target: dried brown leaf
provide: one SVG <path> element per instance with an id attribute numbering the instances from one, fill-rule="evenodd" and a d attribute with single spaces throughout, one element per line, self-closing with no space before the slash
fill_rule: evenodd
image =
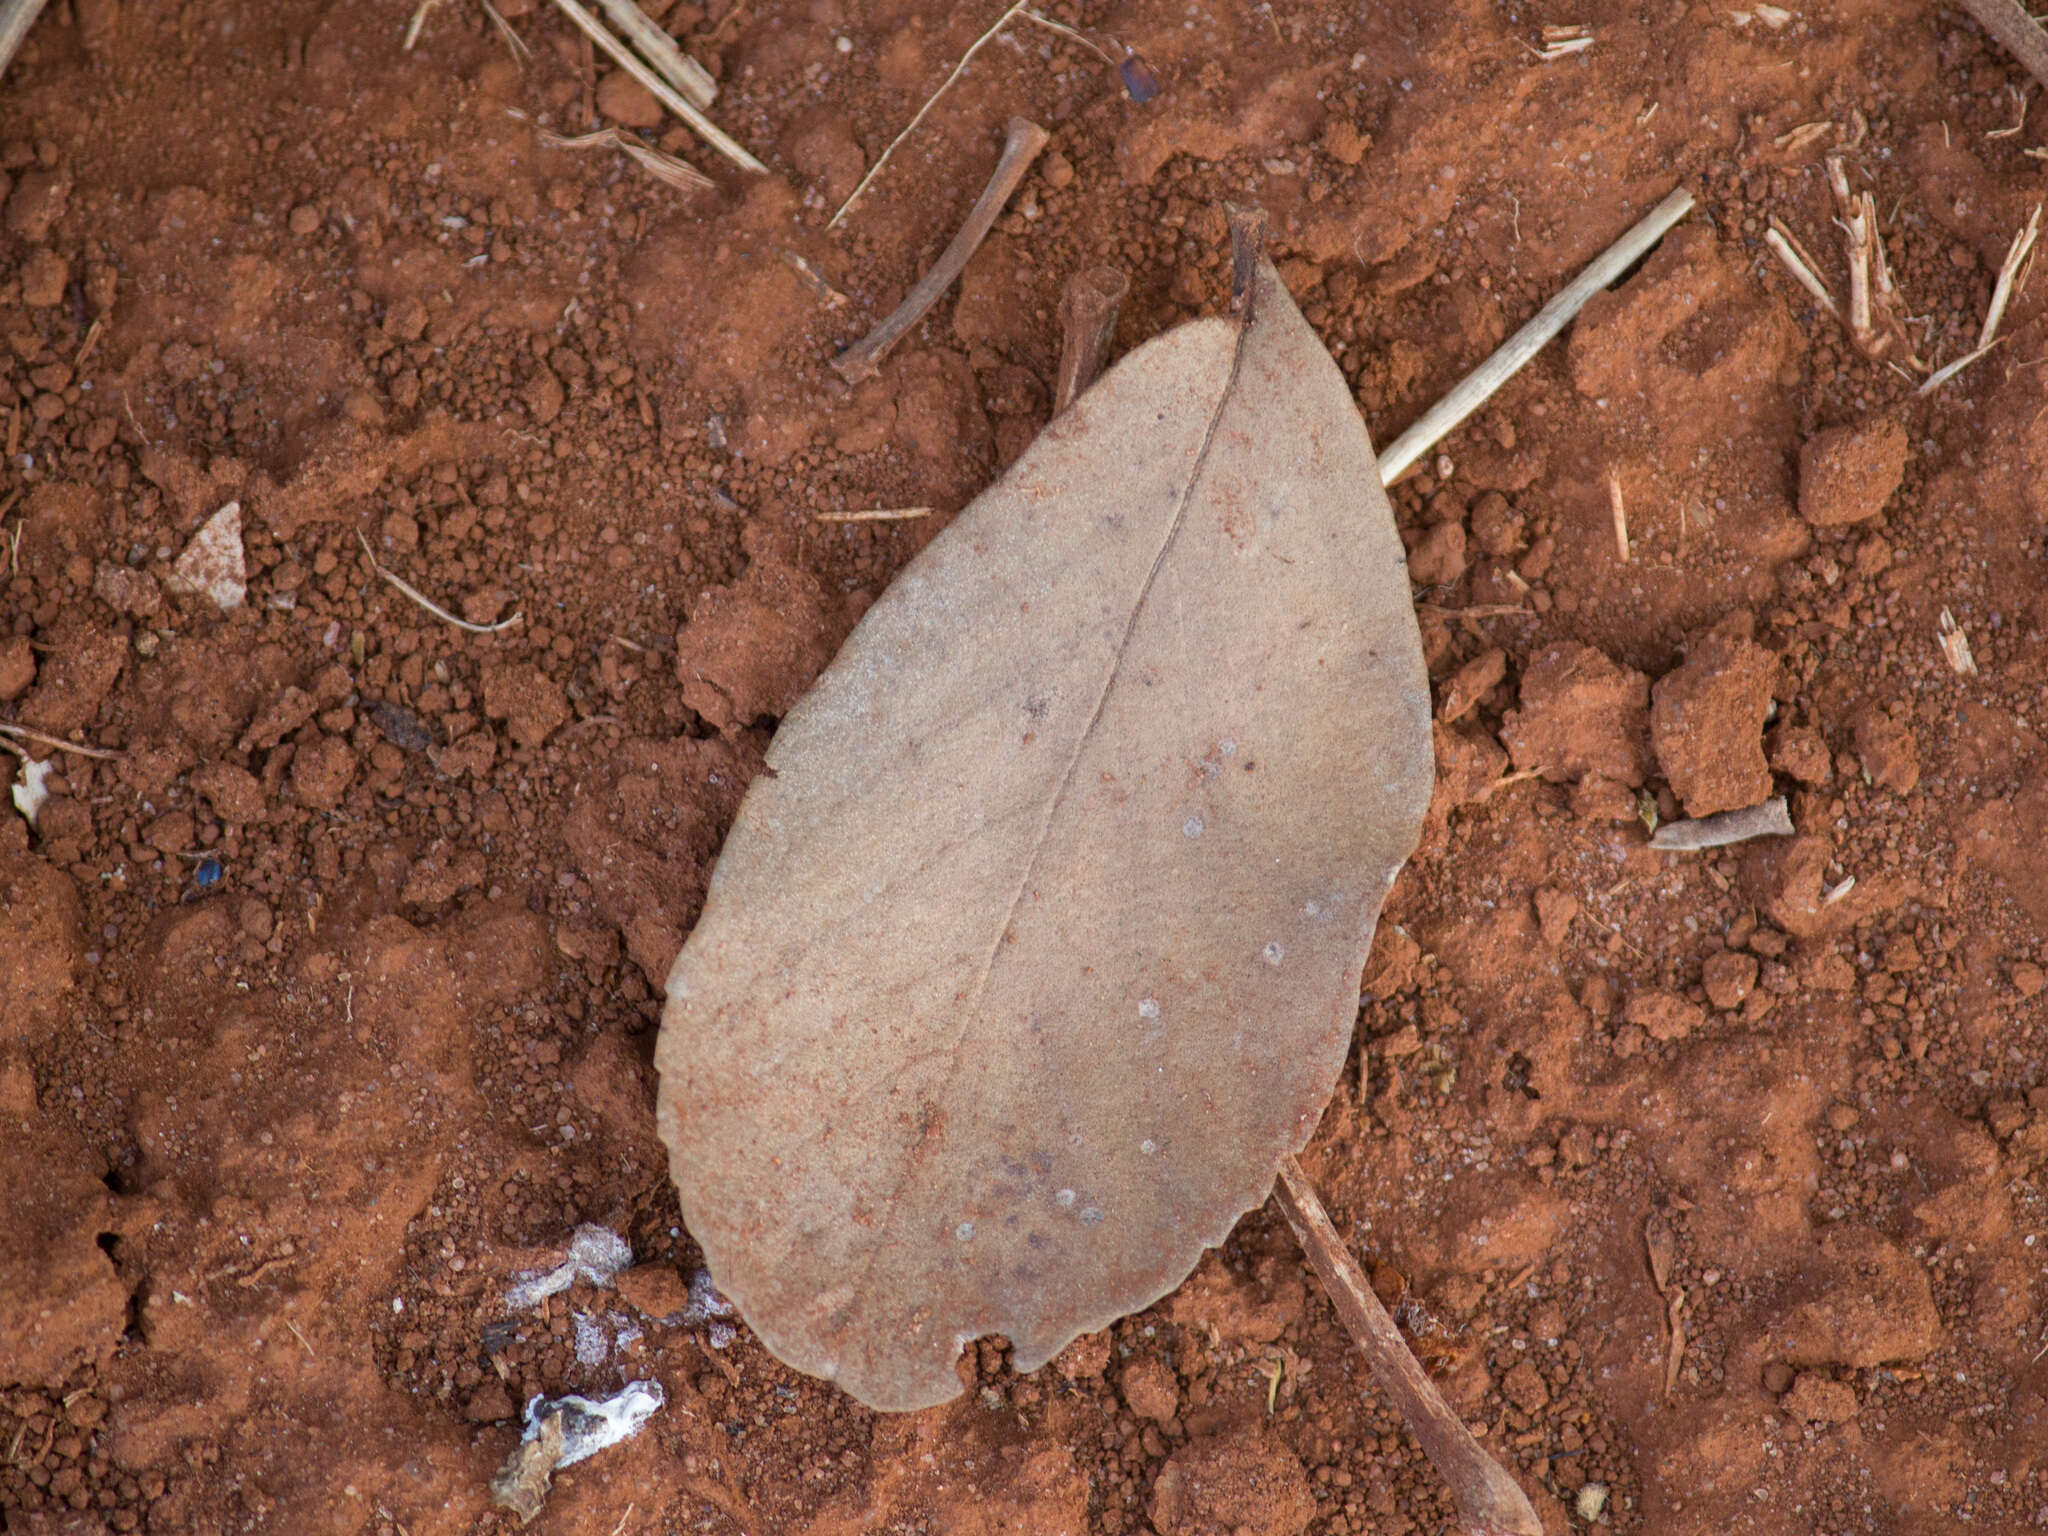
<path id="1" fill-rule="evenodd" d="M 956 1396 L 961 1344 L 984 1334 L 1008 1336 L 1017 1369 L 1035 1370 L 1071 1340 L 1163 1296 L 1271 1190 L 1277 1167 L 1307 1140 L 1343 1066 L 1378 906 L 1417 835 L 1431 789 L 1430 699 L 1400 545 L 1369 441 L 1342 376 L 1263 260 L 1241 318 L 1193 321 L 1137 350 L 1051 425 L 1008 474 L 945 529 L 871 609 L 816 687 L 787 716 L 728 840 L 699 924 L 672 970 L 660 1047 L 660 1119 L 686 1216 L 719 1286 L 778 1357 L 884 1409 L 914 1409 Z"/>

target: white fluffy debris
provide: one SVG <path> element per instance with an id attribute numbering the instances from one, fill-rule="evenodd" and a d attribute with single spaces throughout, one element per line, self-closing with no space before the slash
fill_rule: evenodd
<path id="1" fill-rule="evenodd" d="M 621 1236 L 600 1225 L 582 1224 L 575 1229 L 565 1260 L 550 1271 L 525 1273 L 507 1293 L 505 1302 L 513 1310 L 527 1309 L 568 1288 L 578 1277 L 598 1286 L 608 1286 L 619 1271 L 631 1265 L 633 1258 L 631 1247 Z"/>
<path id="2" fill-rule="evenodd" d="M 578 1363 L 587 1367 L 601 1365 L 610 1353 L 610 1341 L 603 1323 L 591 1315 L 579 1312 L 572 1315 L 574 1350 Z"/>
<path id="3" fill-rule="evenodd" d="M 46 781 L 54 771 L 54 762 L 50 760 L 35 760 L 24 757 L 19 773 L 19 782 L 12 786 L 12 800 L 15 807 L 32 827 L 36 824 L 39 811 L 49 797 Z"/>
<path id="4" fill-rule="evenodd" d="M 243 545 L 241 509 L 238 501 L 223 506 L 203 524 L 171 568 L 164 583 L 173 593 L 205 596 L 224 613 L 242 606 L 246 598 L 246 565 Z"/>
<path id="5" fill-rule="evenodd" d="M 572 1465 L 635 1436 L 653 1414 L 665 1405 L 665 1392 L 659 1380 L 632 1381 L 610 1397 L 594 1400 L 572 1394 L 551 1400 L 537 1396 L 528 1404 L 525 1438 L 537 1438 L 540 1420 L 558 1414 L 563 1420 L 563 1445 L 557 1467 Z"/>
<path id="6" fill-rule="evenodd" d="M 554 1470 L 580 1461 L 633 1437 L 665 1402 L 665 1391 L 658 1380 L 632 1381 L 614 1395 L 597 1401 L 573 1394 L 551 1399 L 537 1394 L 527 1405 L 523 1437 L 491 1484 L 493 1503 L 516 1514 L 523 1524 L 530 1523 L 544 1506 Z"/>
<path id="7" fill-rule="evenodd" d="M 699 1270 L 691 1278 L 688 1289 L 688 1300 L 680 1320 L 687 1326 L 696 1326 L 710 1320 L 731 1317 L 734 1310 L 732 1303 L 717 1290 L 708 1270 Z"/>

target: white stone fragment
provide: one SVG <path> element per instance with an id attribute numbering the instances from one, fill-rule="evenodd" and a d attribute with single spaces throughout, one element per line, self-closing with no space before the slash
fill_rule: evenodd
<path id="1" fill-rule="evenodd" d="M 164 582 L 173 593 L 205 596 L 224 612 L 240 607 L 246 599 L 246 568 L 239 501 L 224 505 L 203 524 L 171 568 Z"/>

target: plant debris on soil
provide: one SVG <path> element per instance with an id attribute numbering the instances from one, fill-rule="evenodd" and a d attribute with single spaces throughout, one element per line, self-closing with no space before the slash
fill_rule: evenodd
<path id="1" fill-rule="evenodd" d="M 1652 255 L 1391 489 L 1437 701 L 1435 798 L 1367 963 L 1356 1046 L 1302 1163 L 1440 1392 L 1520 1479 L 1552 1532 L 2019 1532 L 2047 1521 L 2048 913 L 2042 285 L 1999 276 L 2041 197 L 2028 72 L 1954 7 L 1609 7 L 1047 4 L 982 47 L 835 230 L 829 219 L 1001 10 L 880 0 L 672 0 L 643 7 L 718 84 L 708 117 L 770 172 L 740 171 L 535 0 L 479 4 L 416 5 L 49 6 L 0 80 L 0 723 L 48 769 L 35 824 L 0 806 L 0 1523 L 13 1532 L 513 1531 L 489 1493 L 531 1402 L 657 1383 L 666 1405 L 634 1436 L 556 1474 L 535 1532 L 1428 1533 L 1453 1519 L 1449 1496 L 1368 1374 L 1273 1207 L 1249 1215 L 1171 1296 L 1019 1375 L 999 1339 L 968 1351 L 969 1392 L 936 1410 L 883 1416 L 773 1360 L 704 1277 L 654 1133 L 652 1052 L 662 984 L 773 729 L 896 572 L 1036 438 L 1055 401 L 1066 280 L 1091 266 L 1127 273 L 1114 354 L 1228 303 L 1222 204 L 1263 206 L 1276 267 L 1380 442 L 1391 441 L 1675 185 L 1699 204 Z M 856 385 L 830 366 L 928 272 L 985 184 L 1013 115 L 1050 138 L 954 288 Z M 1664 853 L 1645 830 L 1781 796 L 1794 833 Z M 556 1268 L 582 1224 L 619 1233 L 636 1262 L 513 1309 L 511 1287 Z M 239 505 L 242 601 L 223 607 L 177 565 L 226 506 Z M 1858 346 L 1831 156 L 1860 212 L 1872 332 Z M 686 191 L 620 154 L 548 147 L 613 127 L 712 181 Z M 1924 395 L 1924 376 L 1976 351 L 2002 285 L 1998 345 Z M 1843 320 L 1786 268 L 1794 241 Z"/>

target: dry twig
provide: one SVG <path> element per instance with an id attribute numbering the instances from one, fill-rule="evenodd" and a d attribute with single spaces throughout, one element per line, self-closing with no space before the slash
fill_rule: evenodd
<path id="1" fill-rule="evenodd" d="M 848 383 L 857 383 L 874 375 L 882 358 L 958 277 L 1049 138 L 1044 129 L 1020 116 L 1009 120 L 1006 141 L 999 163 L 962 227 L 932 268 L 912 289 L 895 311 L 864 338 L 833 360 L 833 366 Z"/>
<path id="2" fill-rule="evenodd" d="M 835 228 L 859 199 L 900 145 L 919 125 L 941 96 L 958 78 L 978 51 L 999 33 L 1010 20 L 1026 9 L 1026 0 L 1016 0 L 968 47 L 952 70 L 903 129 L 876 160 L 830 220 L 826 229 Z"/>
<path id="3" fill-rule="evenodd" d="M 1477 369 L 1463 379 L 1378 457 L 1382 482 L 1389 485 L 1481 405 L 1567 325 L 1592 296 L 1607 287 L 1657 243 L 1695 205 L 1691 192 L 1679 187 L 1589 265 Z"/>
<path id="4" fill-rule="evenodd" d="M 780 253 L 783 260 L 814 293 L 832 308 L 848 303 L 846 296 L 831 285 L 812 263 L 794 251 L 783 247 Z"/>
<path id="5" fill-rule="evenodd" d="M 1687 1306 L 1687 1297 L 1683 1287 L 1673 1286 L 1667 1299 L 1667 1324 L 1669 1339 L 1663 1394 L 1667 1400 L 1675 1395 L 1682 1367 L 1687 1344 L 1687 1331 L 1684 1318 Z"/>
<path id="6" fill-rule="evenodd" d="M 2025 67 L 2038 83 L 2048 86 L 2048 35 L 2016 0 L 1960 0 L 1961 4 L 1984 29 Z"/>
<path id="7" fill-rule="evenodd" d="M 1528 1499 L 1507 1471 L 1478 1443 L 1429 1380 L 1328 1217 L 1308 1177 L 1294 1157 L 1284 1160 L 1274 1190 L 1275 1199 L 1381 1388 L 1396 1405 L 1428 1457 L 1449 1485 L 1468 1536 L 1542 1536 L 1542 1527 Z"/>
<path id="8" fill-rule="evenodd" d="M 72 366 L 74 373 L 80 371 L 97 346 L 105 330 L 105 322 L 103 318 L 96 317 L 92 322 L 78 352 L 73 359 Z"/>
<path id="9" fill-rule="evenodd" d="M 467 632 L 481 634 L 492 634 L 500 632 L 519 622 L 523 616 L 523 610 L 491 625 L 480 625 L 457 617 L 428 598 L 424 594 L 378 562 L 365 535 L 358 529 L 358 537 L 366 559 L 374 572 L 404 595 L 436 617 Z"/>
<path id="10" fill-rule="evenodd" d="M 1019 11 L 1018 15 L 1071 40 L 1092 52 L 1105 63 L 1114 68 L 1119 67 L 1119 61 L 1081 32 L 1027 7 Z"/>
<path id="11" fill-rule="evenodd" d="M 1060 305 L 1063 328 L 1063 342 L 1052 416 L 1059 417 L 1086 390 L 1107 363 L 1121 304 L 1129 289 L 1129 279 L 1115 267 L 1096 266 L 1070 276 L 1064 288 Z"/>
<path id="12" fill-rule="evenodd" d="M 123 753 L 83 745 L 12 723 L 0 723 L 0 733 L 91 759 L 117 761 L 122 759 Z"/>
<path id="13" fill-rule="evenodd" d="M 889 509 L 885 508 L 820 512 L 813 515 L 816 521 L 846 523 L 912 520 L 930 515 L 934 509 L 928 506 Z"/>
<path id="14" fill-rule="evenodd" d="M 647 144 L 631 134 L 614 127 L 608 127 L 573 138 L 566 138 L 542 127 L 538 132 L 543 145 L 550 148 L 576 150 L 610 147 L 626 154 L 659 180 L 676 190 L 687 193 L 711 188 L 714 183 L 694 167 Z"/>
<path id="15" fill-rule="evenodd" d="M 576 0 L 553 0 L 557 7 L 600 49 L 712 146 L 742 169 L 767 175 L 767 167 L 723 131 L 698 107 L 656 74 Z"/>

